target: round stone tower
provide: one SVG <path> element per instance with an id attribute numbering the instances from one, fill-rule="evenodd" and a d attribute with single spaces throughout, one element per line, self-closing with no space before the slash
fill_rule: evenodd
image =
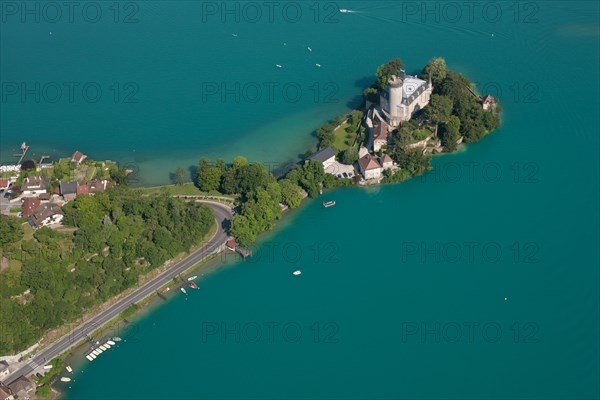
<path id="1" fill-rule="evenodd" d="M 392 125 L 397 126 L 402 118 L 402 114 L 401 110 L 403 94 L 403 80 L 397 76 L 393 75 L 389 82 L 389 112 L 391 119 Z"/>

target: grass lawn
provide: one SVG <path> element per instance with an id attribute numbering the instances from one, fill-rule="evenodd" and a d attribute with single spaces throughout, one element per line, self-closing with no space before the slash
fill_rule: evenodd
<path id="1" fill-rule="evenodd" d="M 351 138 L 347 138 L 348 133 L 344 130 L 350 125 L 347 123 L 343 123 L 338 129 L 334 131 L 334 138 L 333 147 L 338 151 L 343 151 L 351 146 L 346 143 L 346 139 L 347 140 L 353 143 L 356 137 L 356 133 L 351 133 Z"/>
<path id="2" fill-rule="evenodd" d="M 93 178 L 96 173 L 96 168 L 95 166 L 91 166 L 87 169 L 85 177 L 85 181 L 89 181 Z"/>
<path id="3" fill-rule="evenodd" d="M 220 196 L 229 197 L 235 200 L 236 196 L 232 195 L 224 195 L 216 191 L 204 192 L 200 190 L 192 183 L 187 183 L 182 185 L 169 185 L 152 187 L 142 188 L 137 188 L 135 189 L 145 194 L 156 194 L 165 192 L 170 195 L 199 196 Z"/>

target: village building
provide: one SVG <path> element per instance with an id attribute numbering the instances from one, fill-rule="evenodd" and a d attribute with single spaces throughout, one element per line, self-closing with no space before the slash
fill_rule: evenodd
<path id="1" fill-rule="evenodd" d="M 358 162 L 361 174 L 362 174 L 365 180 L 378 179 L 382 178 L 382 173 L 383 169 L 376 157 L 370 154 L 366 154 L 366 155 L 360 158 Z"/>
<path id="2" fill-rule="evenodd" d="M 494 109 L 496 105 L 496 102 L 494 97 L 490 95 L 487 95 L 482 101 L 482 107 L 484 111 L 491 110 L 489 109 Z"/>
<path id="3" fill-rule="evenodd" d="M 38 196 L 38 199 L 43 202 L 48 201 L 51 199 L 52 194 L 50 193 L 43 193 Z"/>
<path id="4" fill-rule="evenodd" d="M 394 163 L 392 158 L 387 154 L 383 154 L 380 158 L 379 161 L 383 169 L 384 170 L 391 169 L 394 167 Z"/>
<path id="5" fill-rule="evenodd" d="M 46 193 L 49 185 L 49 180 L 44 177 L 37 176 L 35 177 L 27 177 L 25 178 L 21 187 L 21 191 L 23 196 L 36 196 L 43 193 Z"/>
<path id="6" fill-rule="evenodd" d="M 382 121 L 374 127 L 373 132 L 373 150 L 376 152 L 380 150 L 384 146 L 388 145 L 389 133 L 389 125 Z"/>
<path id="7" fill-rule="evenodd" d="M 402 69 L 399 76 L 393 75 L 389 81 L 389 85 L 383 90 L 380 96 L 380 106 L 383 114 L 391 127 L 397 127 L 402 123 L 411 119 L 414 113 L 420 110 L 429 103 L 433 88 L 431 81 L 427 82 L 414 76 L 408 76 Z"/>
<path id="8" fill-rule="evenodd" d="M 335 163 L 335 159 L 336 153 L 331 147 L 326 147 L 306 159 L 309 160 L 318 161 L 322 163 L 324 168 L 326 168 L 334 163 Z"/>
<path id="9" fill-rule="evenodd" d="M 8 180 L 0 179 L 0 190 L 5 190 L 9 188 L 9 186 L 10 182 Z"/>
<path id="10" fill-rule="evenodd" d="M 39 198 L 31 197 L 27 197 L 22 199 L 22 216 L 24 217 L 28 217 L 32 215 L 35 211 L 41 204 L 41 200 Z"/>
<path id="11" fill-rule="evenodd" d="M 1 362 L 0 360 L 0 380 L 4 378 L 10 374 L 9 367 L 8 363 L 6 361 L 2 360 Z"/>
<path id="12" fill-rule="evenodd" d="M 17 380 L 8 385 L 8 388 L 21 400 L 28 400 L 31 392 L 35 390 L 35 384 L 30 380 L 24 376 L 20 376 Z"/>
<path id="13" fill-rule="evenodd" d="M 60 182 L 59 187 L 61 196 L 63 197 L 65 201 L 69 201 L 72 200 L 76 197 L 77 193 L 77 188 L 78 184 L 76 181 L 72 181 L 66 183 Z"/>
<path id="14" fill-rule="evenodd" d="M 365 156 L 365 155 L 369 154 L 369 150 L 365 147 L 361 146 L 359 149 L 358 154 L 359 159 Z"/>
<path id="15" fill-rule="evenodd" d="M 10 394 L 10 390 L 5 386 L 0 383 L 0 400 L 14 400 L 14 397 Z"/>
<path id="16" fill-rule="evenodd" d="M 75 163 L 76 165 L 80 165 L 83 160 L 87 158 L 87 155 L 84 154 L 78 151 L 75 151 L 72 156 L 71 158 L 71 162 Z"/>
<path id="17" fill-rule="evenodd" d="M 30 217 L 29 222 L 34 228 L 38 228 L 42 227 L 47 226 L 57 225 L 61 223 L 64 217 L 64 213 L 58 205 L 51 203 L 47 203 L 39 206 Z"/>

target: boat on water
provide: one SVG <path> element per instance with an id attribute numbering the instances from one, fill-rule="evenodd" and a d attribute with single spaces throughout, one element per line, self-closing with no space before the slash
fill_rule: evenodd
<path id="1" fill-rule="evenodd" d="M 301 270 L 297 270 L 293 272 L 293 276 L 294 275 L 296 276 L 301 275 L 302 271 L 301 273 Z"/>
<path id="2" fill-rule="evenodd" d="M 72 368 L 70 366 L 66 366 L 66 370 L 70 373 L 72 372 Z"/>
<path id="3" fill-rule="evenodd" d="M 326 201 L 328 202 L 323 202 L 323 206 L 327 208 L 327 207 L 331 207 L 335 205 L 337 203 L 334 201 Z"/>
<path id="4" fill-rule="evenodd" d="M 163 294 L 168 292 L 170 289 L 169 287 L 165 287 L 167 288 L 163 289 L 161 293 L 163 293 Z"/>
<path id="5" fill-rule="evenodd" d="M 108 340 L 107 343 L 112 346 L 115 345 L 117 344 L 113 341 L 111 340 Z"/>
<path id="6" fill-rule="evenodd" d="M 111 347 L 112 346 L 107 343 L 106 342 L 103 346 L 107 349 L 110 349 Z"/>
<path id="7" fill-rule="evenodd" d="M 45 365 L 43 368 L 47 370 L 51 369 L 54 367 L 51 365 Z"/>
<path id="8" fill-rule="evenodd" d="M 185 294 L 187 294 L 187 292 L 184 288 L 180 288 L 181 292 Z"/>
<path id="9" fill-rule="evenodd" d="M 99 348 L 97 348 L 95 349 L 98 354 L 100 354 L 104 351 Z"/>
<path id="10" fill-rule="evenodd" d="M 321 66 L 321 64 L 316 63 L 315 65 L 320 68 Z"/>
<path id="11" fill-rule="evenodd" d="M 122 341 L 122 338 L 118 337 L 114 337 L 113 340 L 116 342 L 118 342 Z"/>
<path id="12" fill-rule="evenodd" d="M 339 12 L 342 13 L 348 13 L 351 11 L 347 9 L 339 9 Z"/>
<path id="13" fill-rule="evenodd" d="M 307 47 L 308 51 L 311 52 L 312 52 L 312 51 L 311 47 Z"/>
<path id="14" fill-rule="evenodd" d="M 71 380 L 71 378 L 67 377 L 61 377 L 60 380 L 62 382 L 70 382 Z"/>
<path id="15" fill-rule="evenodd" d="M 189 287 L 195 289 L 199 289 L 197 285 L 193 282 L 191 282 L 186 285 Z"/>
<path id="16" fill-rule="evenodd" d="M 278 64 L 274 65 L 278 68 L 282 68 L 282 65 Z"/>
<path id="17" fill-rule="evenodd" d="M 102 345 L 99 346 L 99 347 L 102 351 L 106 351 L 108 349 Z"/>
<path id="18" fill-rule="evenodd" d="M 195 274 L 194 276 L 188 278 L 187 280 L 190 281 L 194 280 L 198 278 Z"/>
<path id="19" fill-rule="evenodd" d="M 91 354 L 95 355 L 93 356 L 98 356 L 99 354 L 100 353 L 96 350 L 93 350 Z"/>
<path id="20" fill-rule="evenodd" d="M 94 357 L 93 359 L 92 356 L 88 354 L 87 356 L 86 354 L 86 357 L 89 361 L 93 361 Z"/>

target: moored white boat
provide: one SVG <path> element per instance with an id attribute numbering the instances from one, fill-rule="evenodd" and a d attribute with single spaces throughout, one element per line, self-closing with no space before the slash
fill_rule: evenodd
<path id="1" fill-rule="evenodd" d="M 71 380 L 71 378 L 67 377 L 61 377 L 60 380 L 62 382 L 70 382 Z"/>
<path id="2" fill-rule="evenodd" d="M 107 343 L 106 343 L 103 345 L 106 349 L 110 349 L 112 347 Z"/>
<path id="3" fill-rule="evenodd" d="M 118 337 L 114 337 L 113 340 L 116 342 L 118 342 L 122 341 L 122 338 Z"/>
<path id="4" fill-rule="evenodd" d="M 197 279 L 197 276 L 195 275 L 193 276 L 188 278 L 187 280 L 190 281 Z"/>
<path id="5" fill-rule="evenodd" d="M 103 351 L 107 350 L 107 348 L 102 345 L 100 345 L 99 348 Z"/>
<path id="6" fill-rule="evenodd" d="M 180 288 L 181 292 L 185 294 L 187 294 L 186 290 L 184 288 Z"/>
<path id="7" fill-rule="evenodd" d="M 315 65 L 320 68 L 321 66 L 321 64 L 316 63 Z"/>
<path id="8" fill-rule="evenodd" d="M 72 372 L 72 368 L 70 366 L 66 366 L 66 370 L 70 373 Z"/>
<path id="9" fill-rule="evenodd" d="M 278 68 L 282 68 L 282 65 L 278 64 L 276 64 L 274 65 Z"/>
<path id="10" fill-rule="evenodd" d="M 116 344 L 114 341 L 110 340 L 108 340 L 107 343 L 112 346 Z"/>
<path id="11" fill-rule="evenodd" d="M 101 354 L 103 351 L 99 348 L 97 348 L 95 349 L 98 354 Z"/>
<path id="12" fill-rule="evenodd" d="M 90 354 L 86 355 L 86 357 L 89 361 L 93 361 L 94 358 L 90 355 L 88 355 Z"/>
<path id="13" fill-rule="evenodd" d="M 323 206 L 327 208 L 328 207 L 334 206 L 337 203 L 334 201 L 326 201 L 328 202 L 323 202 Z"/>
<path id="14" fill-rule="evenodd" d="M 293 272 L 293 275 L 297 275 L 295 276 L 301 275 L 302 271 L 301 273 L 301 270 L 297 270 Z"/>

